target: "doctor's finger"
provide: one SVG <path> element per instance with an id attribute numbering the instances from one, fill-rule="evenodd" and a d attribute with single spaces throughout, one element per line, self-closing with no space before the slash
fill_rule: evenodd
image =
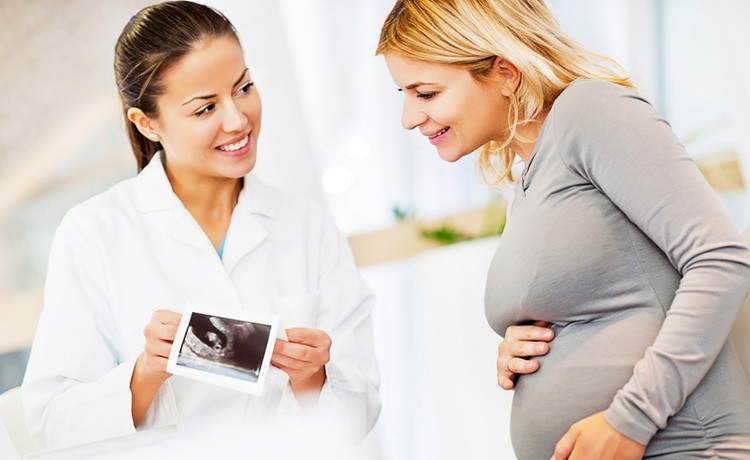
<path id="1" fill-rule="evenodd" d="M 298 343 L 294 343 L 281 340 L 277 340 L 274 346 L 274 354 L 278 354 L 305 361 L 310 361 L 310 359 L 305 359 L 309 354 L 308 350 L 312 349 L 310 346 Z"/>
<path id="2" fill-rule="evenodd" d="M 286 330 L 287 337 L 289 342 L 306 344 L 318 348 L 330 348 L 332 342 L 330 336 L 322 330 L 309 328 L 291 328 Z"/>
<path id="3" fill-rule="evenodd" d="M 183 315 L 174 311 L 164 309 L 160 309 L 153 312 L 152 318 L 162 324 L 179 324 Z"/>
<path id="4" fill-rule="evenodd" d="M 311 363 L 302 361 L 280 354 L 274 353 L 271 358 L 271 363 L 280 368 L 284 368 L 296 371 L 301 371 L 307 369 L 311 367 Z"/>
<path id="5" fill-rule="evenodd" d="M 285 342 L 277 343 L 274 348 L 274 352 L 283 355 L 305 362 L 327 362 L 328 358 L 328 350 L 314 347 L 308 345 Z"/>
<path id="6" fill-rule="evenodd" d="M 146 338 L 152 337 L 161 340 L 166 341 L 171 343 L 174 339 L 177 333 L 178 325 L 174 324 L 166 325 L 168 324 L 158 324 L 151 328 L 146 331 Z"/>
<path id="7" fill-rule="evenodd" d="M 164 340 L 171 341 L 173 340 L 177 330 L 178 325 L 165 325 L 155 319 L 153 319 L 144 327 L 143 331 L 144 337 L 148 340 Z"/>
<path id="8" fill-rule="evenodd" d="M 150 355 L 155 356 L 168 357 L 170 353 L 171 349 L 171 345 L 167 342 L 159 340 L 147 340 L 144 346 L 144 350 Z"/>

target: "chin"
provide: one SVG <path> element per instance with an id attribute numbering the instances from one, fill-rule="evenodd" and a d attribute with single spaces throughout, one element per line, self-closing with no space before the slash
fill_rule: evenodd
<path id="1" fill-rule="evenodd" d="M 453 163 L 457 161 L 472 152 L 462 152 L 454 150 L 442 150 L 438 149 L 437 153 L 441 159 L 449 163 Z"/>
<path id="2" fill-rule="evenodd" d="M 256 164 L 256 157 L 254 152 L 250 155 L 240 163 L 231 166 L 227 168 L 223 168 L 223 174 L 227 177 L 235 179 L 238 179 L 243 177 L 250 173 L 254 168 Z"/>
<path id="3" fill-rule="evenodd" d="M 250 173 L 255 167 L 256 163 L 256 158 L 254 154 L 252 160 L 247 163 L 242 169 L 241 167 L 241 177 L 243 177 Z"/>

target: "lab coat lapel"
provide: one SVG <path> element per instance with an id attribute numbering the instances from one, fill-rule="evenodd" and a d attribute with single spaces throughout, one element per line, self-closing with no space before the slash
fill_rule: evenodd
<path id="1" fill-rule="evenodd" d="M 226 270 L 229 274 L 243 258 L 261 244 L 268 235 L 267 231 L 247 209 L 236 209 L 232 219 L 225 244 L 225 249 L 223 257 L 223 262 Z"/>
<path id="2" fill-rule="evenodd" d="M 226 271 L 230 273 L 243 258 L 259 246 L 267 238 L 268 232 L 264 224 L 271 225 L 274 218 L 274 210 L 273 199 L 266 186 L 251 174 L 245 177 L 245 183 L 238 200 L 227 235 L 223 260 Z"/>
<path id="3" fill-rule="evenodd" d="M 158 227 L 160 232 L 180 242 L 201 250 L 213 249 L 208 238 L 193 217 L 174 193 L 165 172 L 161 156 L 157 154 L 138 176 L 135 190 L 137 207 Z M 268 234 L 261 221 L 271 222 L 275 216 L 275 206 L 272 191 L 251 173 L 245 177 L 245 182 L 234 211 L 227 235 L 223 263 L 228 274 L 248 254 L 261 244 Z"/>
<path id="4" fill-rule="evenodd" d="M 165 172 L 161 156 L 159 151 L 138 176 L 135 189 L 136 197 L 136 205 L 146 218 L 159 228 L 159 232 L 180 242 L 198 249 L 204 250 L 212 248 L 210 241 L 198 224 L 173 191 Z"/>
<path id="5" fill-rule="evenodd" d="M 180 202 L 180 206 L 175 209 L 170 219 L 164 221 L 166 231 L 171 237 L 180 242 L 198 249 L 216 251 L 208 238 L 208 237 L 186 208 Z"/>

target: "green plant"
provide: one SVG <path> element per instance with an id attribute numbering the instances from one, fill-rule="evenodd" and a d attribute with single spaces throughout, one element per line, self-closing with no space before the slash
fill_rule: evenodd
<path id="1" fill-rule="evenodd" d="M 450 226 L 444 225 L 433 229 L 421 229 L 420 233 L 422 237 L 433 240 L 442 245 L 447 245 L 470 240 L 477 237 L 470 236 L 457 230 Z"/>
<path id="2" fill-rule="evenodd" d="M 413 209 L 403 208 L 399 205 L 395 205 L 392 209 L 392 213 L 394 217 L 395 217 L 397 221 L 401 221 L 409 219 L 414 217 L 415 213 Z"/>

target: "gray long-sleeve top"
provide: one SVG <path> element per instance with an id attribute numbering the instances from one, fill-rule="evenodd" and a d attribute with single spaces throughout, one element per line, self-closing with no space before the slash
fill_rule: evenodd
<path id="1" fill-rule="evenodd" d="M 599 411 L 620 432 L 642 444 L 671 445 L 680 441 L 668 440 L 661 444 L 652 439 L 657 431 L 669 432 L 668 424 L 697 442 L 712 428 L 705 420 L 724 419 L 735 431 L 749 435 L 748 427 L 734 411 L 748 401 L 737 392 L 737 361 L 724 343 L 750 283 L 750 252 L 718 200 L 667 123 L 647 101 L 625 87 L 604 81 L 583 80 L 572 83 L 557 99 L 543 125 L 532 157 L 519 180 L 507 224 L 489 272 L 486 293 L 486 311 L 489 324 L 502 336 L 508 326 L 535 320 L 552 321 L 556 336 L 537 373 L 520 377 L 514 399 L 511 431 L 518 458 L 542 458 L 574 422 Z M 680 411 L 692 394 L 695 398 L 689 411 Z"/>

